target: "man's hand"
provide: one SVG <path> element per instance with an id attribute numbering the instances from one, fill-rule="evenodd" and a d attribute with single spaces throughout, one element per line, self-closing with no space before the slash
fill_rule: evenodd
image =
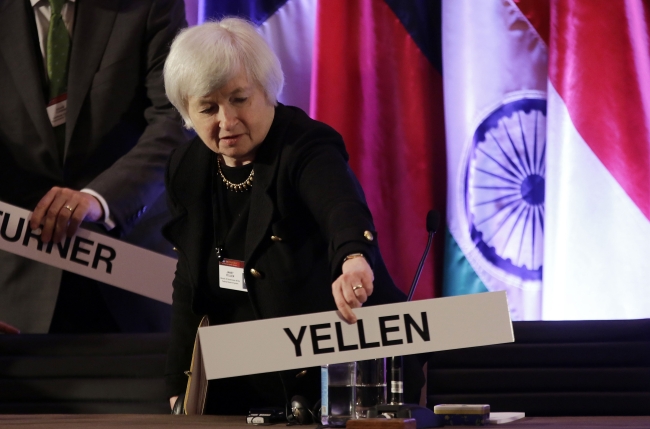
<path id="1" fill-rule="evenodd" d="M 104 213 L 101 205 L 95 197 L 89 194 L 67 188 L 53 187 L 37 204 L 30 221 L 30 229 L 38 229 L 42 224 L 41 241 L 47 244 L 51 240 L 55 243 L 61 242 L 65 236 L 69 237 L 74 236 L 83 220 L 93 222 L 103 219 Z"/>
<path id="2" fill-rule="evenodd" d="M 0 321 L 0 334 L 19 334 L 20 330 L 4 322 Z"/>
<path id="3" fill-rule="evenodd" d="M 356 323 L 357 319 L 352 309 L 361 307 L 372 293 L 373 289 L 374 274 L 364 257 L 357 257 L 344 262 L 342 266 L 342 274 L 336 279 L 332 285 L 332 291 L 335 302 L 343 318 L 349 323 Z"/>

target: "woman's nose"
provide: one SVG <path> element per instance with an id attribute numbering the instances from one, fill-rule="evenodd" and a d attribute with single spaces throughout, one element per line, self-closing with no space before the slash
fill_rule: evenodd
<path id="1" fill-rule="evenodd" d="M 219 124 L 219 128 L 224 129 L 229 129 L 237 123 L 236 116 L 233 110 L 227 107 L 223 107 L 219 109 L 217 117 Z"/>

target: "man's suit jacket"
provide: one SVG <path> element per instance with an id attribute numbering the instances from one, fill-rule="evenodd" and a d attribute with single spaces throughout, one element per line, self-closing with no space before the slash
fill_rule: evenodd
<path id="1" fill-rule="evenodd" d="M 68 94 L 65 153 L 61 164 L 53 130 L 46 113 L 48 91 L 33 11 L 29 0 L 0 0 L 0 200 L 31 210 L 53 185 L 75 189 L 90 188 L 104 197 L 117 226 L 110 234 L 139 245 L 163 252 L 172 250 L 158 231 L 167 218 L 164 197 L 164 170 L 170 152 L 186 140 L 179 117 L 167 99 L 164 90 L 162 70 L 172 40 L 185 23 L 183 0 L 77 0 L 68 75 Z"/>
<path id="2" fill-rule="evenodd" d="M 278 105 L 270 131 L 256 153 L 249 214 L 245 237 L 245 280 L 254 310 L 258 319 L 336 310 L 331 288 L 332 281 L 341 274 L 342 259 L 349 254 L 363 252 L 374 271 L 374 291 L 366 305 L 404 301 L 406 296 L 393 284 L 379 253 L 375 229 L 361 187 L 347 164 L 347 155 L 341 136 L 327 125 L 311 120 L 301 109 Z M 174 244 L 179 254 L 172 305 L 172 337 L 167 367 L 168 394 L 172 396 L 183 391 L 187 378 L 182 372 L 188 370 L 193 343 L 200 317 L 208 313 L 212 324 L 229 323 L 230 309 L 227 302 L 207 293 L 207 260 L 213 249 L 213 227 L 211 188 L 211 165 L 215 155 L 198 138 L 175 152 L 170 160 L 167 183 L 170 206 L 174 220 L 164 228 L 164 235 Z M 297 383 L 295 373 L 285 378 L 288 393 L 305 393 L 291 383 Z"/>
<path id="3" fill-rule="evenodd" d="M 117 224 L 120 236 L 129 233 L 163 192 L 164 167 L 170 151 L 184 140 L 179 118 L 166 98 L 162 78 L 162 69 L 172 39 L 185 24 L 183 2 L 178 0 L 78 0 L 75 5 L 75 18 L 68 78 L 68 105 L 64 161 L 61 165 L 53 131 L 46 113 L 47 91 L 44 67 L 35 28 L 34 15 L 28 0 L 0 0 L 0 200 L 31 209 L 52 186 L 64 186 L 79 190 L 87 186 L 104 197 Z"/>

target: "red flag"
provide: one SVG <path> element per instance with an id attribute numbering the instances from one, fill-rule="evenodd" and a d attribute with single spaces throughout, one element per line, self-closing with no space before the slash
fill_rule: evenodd
<path id="1" fill-rule="evenodd" d="M 434 208 L 444 214 L 446 183 L 446 175 L 441 74 L 424 55 L 393 10 L 382 0 L 327 0 L 318 3 L 312 87 L 311 116 L 332 126 L 343 135 L 350 157 L 350 164 L 361 182 L 374 218 L 381 250 L 391 275 L 400 288 L 407 292 L 427 241 L 425 221 L 428 210 Z M 433 297 L 441 280 L 442 258 L 442 233 L 433 249 L 414 298 L 419 299 Z"/>

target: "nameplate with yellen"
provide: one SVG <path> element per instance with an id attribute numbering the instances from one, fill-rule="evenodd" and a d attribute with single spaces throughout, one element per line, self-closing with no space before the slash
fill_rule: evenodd
<path id="1" fill-rule="evenodd" d="M 373 306 L 354 309 L 358 321 L 354 324 L 346 323 L 337 311 L 326 312 L 199 328 L 198 336 L 206 379 L 214 379 L 370 359 L 513 342 L 514 338 L 505 291 L 485 293 Z"/>

